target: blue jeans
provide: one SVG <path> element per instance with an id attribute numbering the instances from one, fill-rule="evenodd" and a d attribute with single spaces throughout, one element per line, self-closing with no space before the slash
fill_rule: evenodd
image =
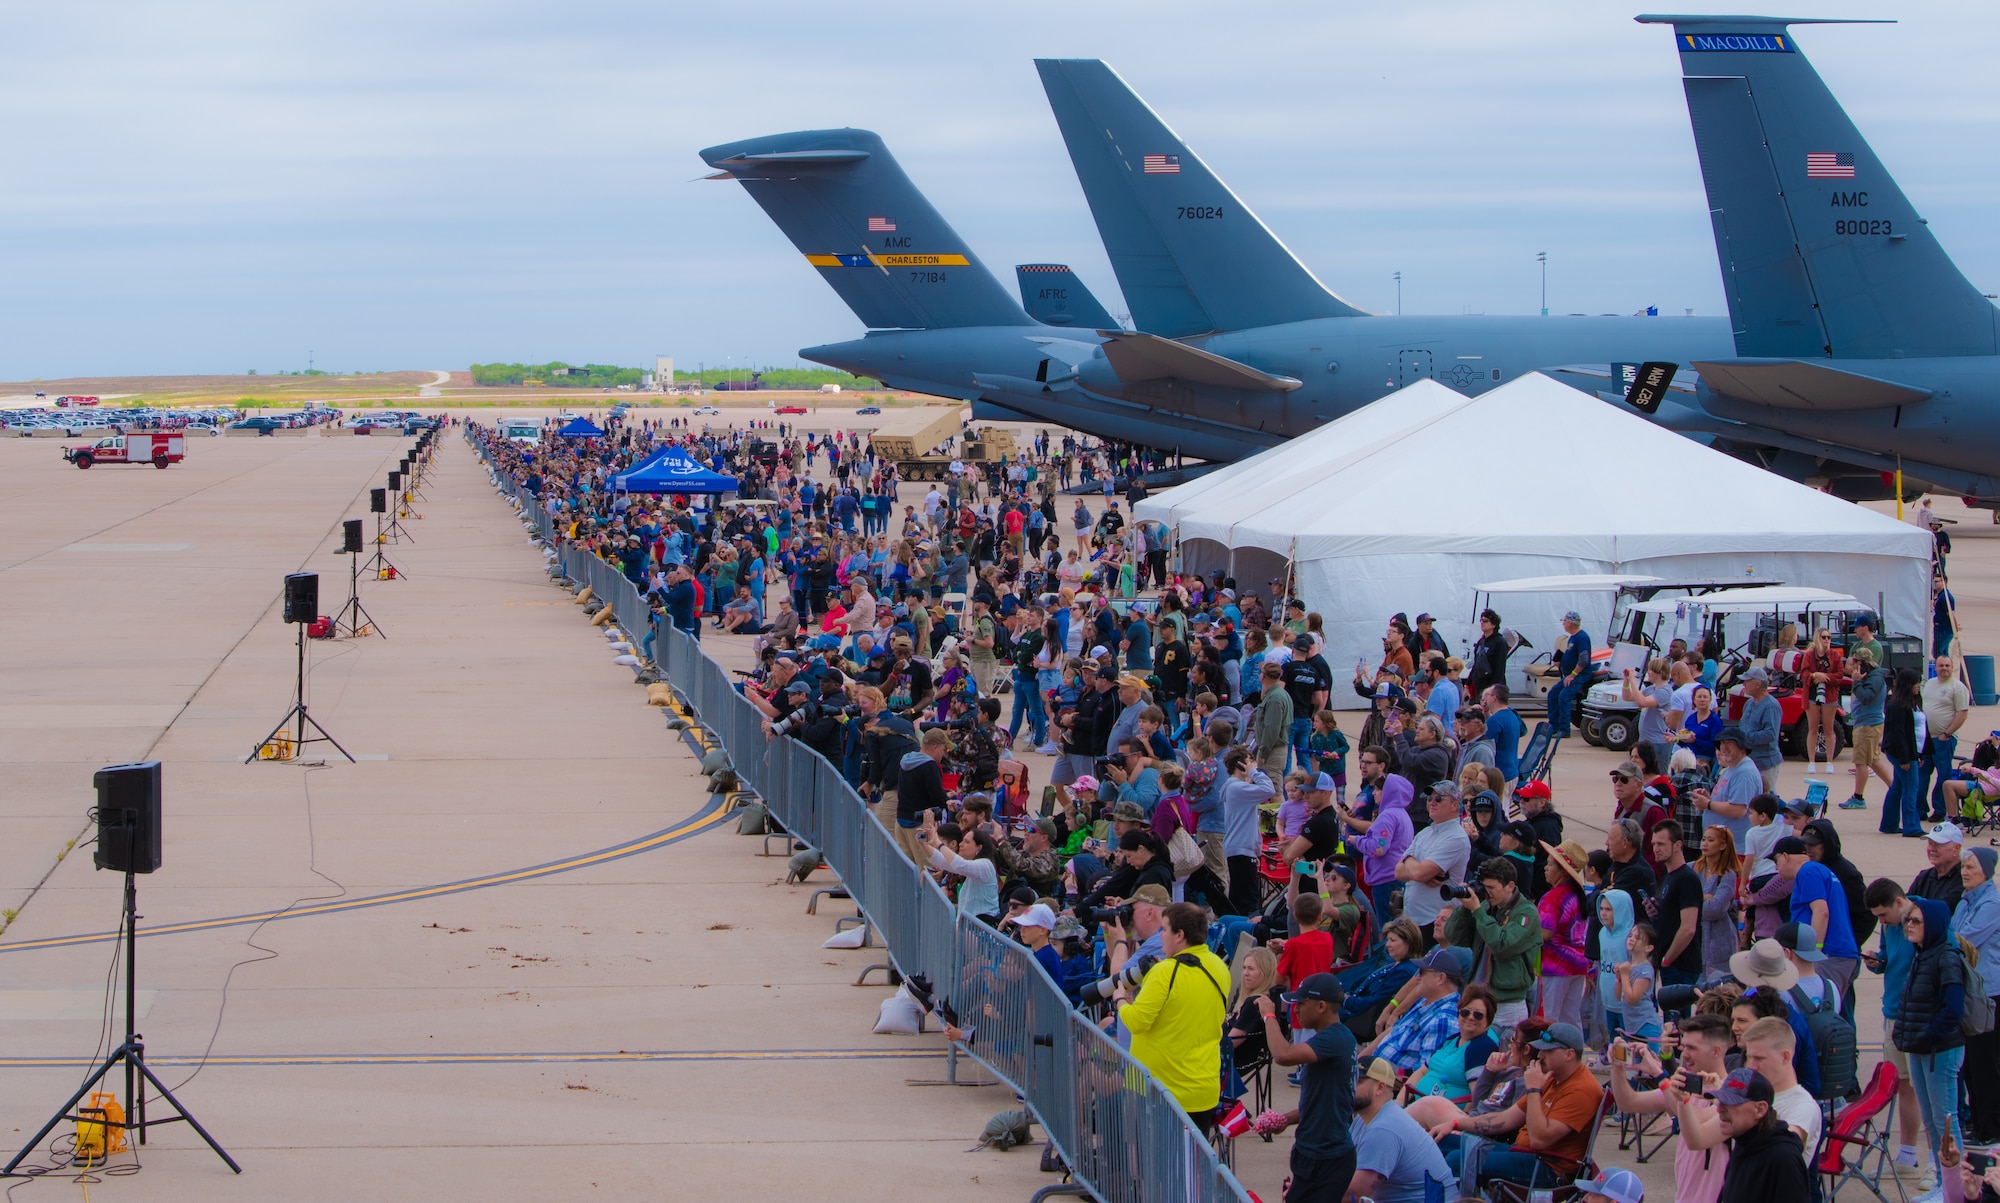
<path id="1" fill-rule="evenodd" d="M 1289 772 L 1296 768 L 1301 771 L 1310 771 L 1311 760 L 1309 748 L 1309 740 L 1312 733 L 1312 722 L 1310 718 L 1294 717 L 1289 730 L 1290 762 L 1286 771 Z"/>
<path id="2" fill-rule="evenodd" d="M 1921 803 L 1928 798 L 1930 812 L 1941 817 L 1946 811 L 1943 784 L 1952 778 L 1953 764 L 1957 743 L 1956 736 L 1934 737 L 1930 740 L 1930 751 L 1920 759 L 1919 782 L 1917 789 L 1917 800 Z"/>
<path id="3" fill-rule="evenodd" d="M 1907 1059 L 1932 1159 L 1936 1161 L 1943 1136 L 1947 1130 L 1962 1144 L 1962 1134 L 1958 1131 L 1957 1110 L 1961 1072 L 1965 1050 L 1962 1046 L 1942 1052 L 1927 1054 L 1908 1054 Z M 1940 1122 L 1947 1126 L 1941 1130 Z"/>
<path id="4" fill-rule="evenodd" d="M 1390 906 L 1400 883 L 1393 880 L 1383 883 L 1373 883 L 1370 887 L 1371 900 L 1377 917 L 1375 940 L 1379 947 L 1384 937 L 1384 930 L 1390 921 Z"/>
<path id="5" fill-rule="evenodd" d="M 1013 702 L 1009 725 L 1009 738 L 1018 737 L 1024 715 L 1028 718 L 1035 746 L 1039 747 L 1047 742 L 1047 712 L 1038 691 L 1038 680 L 1035 675 L 1027 674 L 1016 668 L 1012 678 Z"/>
<path id="6" fill-rule="evenodd" d="M 1503 1147 L 1488 1149 L 1479 1168 L 1478 1179 L 1481 1184 L 1497 1180 L 1525 1185 L 1531 1188 L 1555 1186 L 1558 1176 L 1535 1155 Z M 1454 1177 L 1462 1173 L 1463 1143 L 1455 1133 L 1439 1144 Z"/>
<path id="7" fill-rule="evenodd" d="M 1577 696 L 1587 688 L 1587 683 L 1579 680 L 1575 685 L 1560 681 L 1548 693 L 1548 716 L 1551 738 L 1567 737 L 1570 733 L 1571 718 Z"/>
<path id="8" fill-rule="evenodd" d="M 1892 780 L 1884 806 L 1879 831 L 1884 834 L 1920 834 L 1922 830 L 1923 802 L 1919 787 L 1918 765 L 1916 761 L 1905 763 L 1892 761 L 1893 772 Z"/>

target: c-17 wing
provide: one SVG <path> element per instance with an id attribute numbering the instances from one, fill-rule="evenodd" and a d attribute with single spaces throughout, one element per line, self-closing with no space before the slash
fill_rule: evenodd
<path id="1" fill-rule="evenodd" d="M 1934 391 L 1880 379 L 1810 361 L 1787 359 L 1747 359 L 1695 362 L 1705 384 L 1718 395 L 1786 410 L 1840 412 L 1912 405 L 1930 398 Z"/>
<path id="2" fill-rule="evenodd" d="M 1129 384 L 1150 380 L 1173 379 L 1225 388 L 1288 392 L 1302 387 L 1302 381 L 1292 377 L 1269 374 L 1251 366 L 1174 341 L 1149 334 L 1117 330 L 1099 330 L 1103 353 L 1120 381 Z"/>

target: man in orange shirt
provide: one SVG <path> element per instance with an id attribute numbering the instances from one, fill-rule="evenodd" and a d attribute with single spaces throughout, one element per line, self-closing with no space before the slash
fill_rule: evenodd
<path id="1" fill-rule="evenodd" d="M 1512 1147 L 1487 1151 L 1476 1176 L 1481 1185 L 1496 1180 L 1525 1185 L 1532 1189 L 1554 1187 L 1560 1177 L 1578 1172 L 1605 1092 L 1582 1063 L 1585 1040 L 1577 1025 L 1556 1022 L 1531 1047 L 1537 1059 L 1524 1070 L 1520 1100 L 1504 1111 L 1462 1119 L 1454 1125 L 1460 1131 L 1500 1139 L 1516 1133 Z M 1463 1143 L 1457 1136 L 1448 1136 L 1441 1144 L 1453 1173 L 1462 1173 Z"/>

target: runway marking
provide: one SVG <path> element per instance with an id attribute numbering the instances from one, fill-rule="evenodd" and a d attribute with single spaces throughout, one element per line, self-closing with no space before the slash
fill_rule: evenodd
<path id="1" fill-rule="evenodd" d="M 531 880 L 601 864 L 659 848 L 705 832 L 730 820 L 734 795 L 713 795 L 705 808 L 675 826 L 621 844 L 548 863 L 458 881 L 369 896 L 337 900 L 312 905 L 139 928 L 140 938 L 189 933 L 263 922 L 331 914 L 377 906 L 434 898 L 456 893 Z M 101 943 L 117 939 L 120 933 L 111 931 L 0 943 L 0 954 Z"/>
<path id="2" fill-rule="evenodd" d="M 780 1061 L 910 1060 L 943 1058 L 947 1053 L 942 1049 L 879 1048 L 873 1049 L 754 1050 L 637 1050 L 522 1053 L 341 1054 L 309 1054 L 246 1056 L 210 1056 L 208 1066 L 265 1067 L 325 1066 L 658 1063 Z M 73 1057 L 0 1057 L 0 1069 L 53 1068 L 87 1068 L 96 1066 L 95 1060 Z M 197 1057 L 172 1058 L 147 1055 L 148 1063 L 157 1066 L 192 1066 L 200 1062 Z"/>

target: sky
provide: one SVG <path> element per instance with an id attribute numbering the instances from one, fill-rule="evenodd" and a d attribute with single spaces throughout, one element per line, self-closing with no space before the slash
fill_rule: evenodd
<path id="1" fill-rule="evenodd" d="M 1364 309 L 1394 311 L 1399 270 L 1404 313 L 1534 313 L 1540 304 L 1536 252 L 1546 251 L 1553 313 L 1725 312 L 1671 35 L 1602 0 L 1466 3 L 1201 5 L 1174 0 L 966 5 L 855 0 L 845 4 L 475 0 L 187 0 L 177 3 L 0 0 L 0 280 L 0 379 L 247 371 L 445 369 L 492 361 L 793 365 L 798 347 L 855 337 L 862 327 L 735 183 L 700 181 L 699 147 L 787 130 L 849 125 L 877 130 L 914 180 L 1011 290 L 1014 262 L 1069 262 L 1115 314 L 1124 307 L 1031 62 L 1037 56 L 1104 57 L 1329 287 Z M 1898 17 L 1899 24 L 1804 28 L 1798 41 L 1973 284 L 2000 293 L 2000 230 L 1990 218 L 2000 179 L 2000 94 L 1989 83 L 2000 32 L 1988 6 L 1958 0 L 1824 1 L 1811 16 Z"/>

